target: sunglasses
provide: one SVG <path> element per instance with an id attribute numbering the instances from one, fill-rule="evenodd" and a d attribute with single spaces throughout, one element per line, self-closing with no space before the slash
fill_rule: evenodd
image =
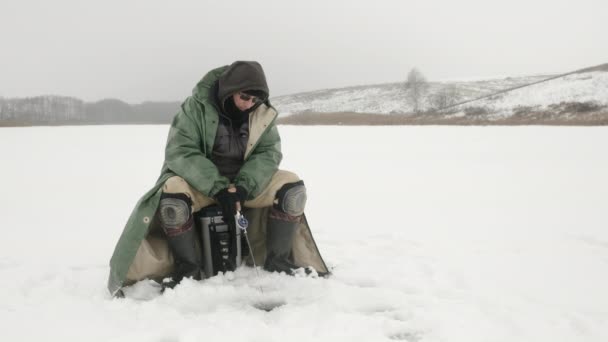
<path id="1" fill-rule="evenodd" d="M 260 98 L 255 96 L 250 95 L 240 92 L 239 94 L 239 98 L 244 101 L 250 101 L 250 100 L 255 103 L 258 103 L 264 101 Z"/>

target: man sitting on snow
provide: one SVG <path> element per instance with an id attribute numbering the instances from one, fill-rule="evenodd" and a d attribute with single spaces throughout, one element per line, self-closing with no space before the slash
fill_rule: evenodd
<path id="1" fill-rule="evenodd" d="M 277 169 L 282 158 L 279 135 L 275 121 L 278 112 L 268 102 L 269 91 L 261 64 L 255 62 L 237 61 L 230 65 L 210 70 L 194 88 L 193 95 L 187 98 L 172 123 L 165 151 L 165 160 L 158 182 L 138 203 L 128 221 L 111 260 L 111 270 L 108 287 L 111 293 L 116 294 L 123 286 L 145 278 L 160 279 L 170 275 L 176 284 L 185 277 L 202 278 L 200 245 L 195 228 L 193 214 L 202 208 L 217 203 L 220 207 L 226 222 L 233 221 L 238 208 L 245 206 L 251 224 L 249 230 L 256 263 L 263 264 L 266 271 L 292 274 L 299 267 L 313 267 L 318 273 L 327 274 L 328 270 L 319 253 L 304 215 L 306 192 L 303 182 L 295 174 Z"/>

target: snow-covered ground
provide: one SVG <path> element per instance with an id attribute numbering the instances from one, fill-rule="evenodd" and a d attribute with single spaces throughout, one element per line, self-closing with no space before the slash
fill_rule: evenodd
<path id="1" fill-rule="evenodd" d="M 1 180 L 0 215 L 3 233 L 0 242 L 0 330 L 3 341 L 385 341 L 608 341 L 608 181 L 607 128 L 507 127 L 280 127 L 285 155 L 283 168 L 299 172 L 310 190 L 307 214 L 322 255 L 334 271 L 329 280 L 261 273 L 259 280 L 249 267 L 201 282 L 188 281 L 159 297 L 155 288 L 144 281 L 127 291 L 127 299 L 111 299 L 106 289 L 109 258 L 126 220 L 137 199 L 155 182 L 161 163 L 168 126 L 101 126 L 89 127 L 0 128 Z M 287 303 L 269 312 L 256 309 L 257 304 L 276 302 Z"/>
<path id="2" fill-rule="evenodd" d="M 469 102 L 452 110 L 463 113 L 469 107 L 482 108 L 494 117 L 508 117 L 525 107 L 530 111 L 551 111 L 550 106 L 574 102 L 588 102 L 600 106 L 608 106 L 608 66 L 601 71 L 595 71 L 572 74 L 504 93 L 477 101 Z M 323 90 L 274 98 L 272 102 L 280 111 L 282 116 L 305 112 L 329 113 L 334 112 L 353 112 L 383 114 L 411 113 L 414 109 L 404 83 L 394 83 Z M 524 77 L 509 77 L 501 79 L 466 81 L 429 82 L 427 90 L 421 98 L 420 109 L 425 111 L 447 105 L 439 105 L 434 99 L 440 93 L 448 93 L 452 98 L 450 103 L 457 103 L 478 98 L 501 91 L 549 79 L 556 75 L 539 75 Z"/>
<path id="3" fill-rule="evenodd" d="M 509 116 L 522 107 L 528 108 L 527 111 L 536 110 L 548 110 L 550 105 L 557 105 L 563 102 L 588 102 L 603 106 L 608 105 L 608 72 L 598 71 L 593 72 L 579 73 L 566 76 L 546 82 L 535 84 L 527 87 L 516 89 L 512 91 L 464 105 L 461 107 L 471 106 L 487 108 L 487 112 L 503 116 Z"/>

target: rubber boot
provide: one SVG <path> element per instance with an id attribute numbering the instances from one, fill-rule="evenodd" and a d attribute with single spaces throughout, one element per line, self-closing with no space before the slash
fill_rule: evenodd
<path id="1" fill-rule="evenodd" d="M 267 254 L 264 266 L 264 269 L 270 272 L 284 272 L 289 275 L 294 275 L 299 266 L 295 265 L 291 260 L 291 254 L 295 233 L 300 221 L 300 217 L 295 217 L 284 214 L 280 215 L 276 215 L 275 209 L 272 209 L 268 219 L 266 244 Z"/>
<path id="2" fill-rule="evenodd" d="M 160 213 L 161 226 L 166 235 L 169 248 L 171 250 L 174 260 L 174 270 L 171 281 L 163 282 L 163 286 L 171 288 L 178 284 L 184 278 L 190 277 L 196 280 L 200 280 L 202 264 L 200 251 L 197 245 L 197 235 L 194 224 L 194 220 L 191 212 L 191 204 L 189 198 L 183 194 L 163 194 L 161 198 Z"/>
<path id="3" fill-rule="evenodd" d="M 172 287 L 179 283 L 184 278 L 192 278 L 196 280 L 201 280 L 201 270 L 202 262 L 196 244 L 197 238 L 193 220 L 189 221 L 191 227 L 180 233 L 172 236 L 167 236 L 169 247 L 172 252 L 174 259 L 174 272 L 172 276 L 173 284 L 168 284 L 167 287 Z"/>

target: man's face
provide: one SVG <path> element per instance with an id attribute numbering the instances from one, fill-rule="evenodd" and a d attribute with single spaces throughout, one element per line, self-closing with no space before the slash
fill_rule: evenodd
<path id="1" fill-rule="evenodd" d="M 249 109 L 254 106 L 257 102 L 261 101 L 261 99 L 257 98 L 257 97 L 245 94 L 241 92 L 236 92 L 238 93 L 233 94 L 233 100 L 237 108 L 242 111 L 245 111 Z"/>

